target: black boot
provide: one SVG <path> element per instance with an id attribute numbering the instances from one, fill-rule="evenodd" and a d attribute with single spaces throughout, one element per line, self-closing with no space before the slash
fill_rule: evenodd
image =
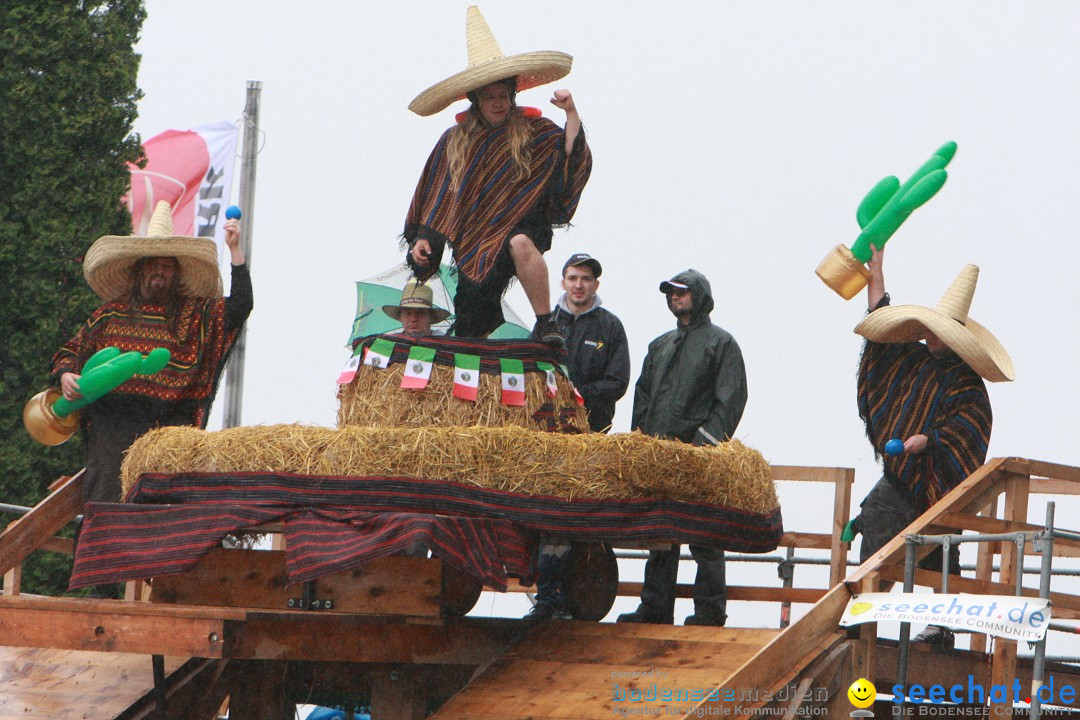
<path id="1" fill-rule="evenodd" d="M 565 346 L 565 340 L 558 327 L 554 319 L 553 312 L 541 315 L 536 315 L 536 321 L 531 338 L 554 348 L 561 348 Z"/>
<path id="2" fill-rule="evenodd" d="M 937 625 L 928 625 L 924 630 L 911 640 L 912 643 L 924 643 L 930 645 L 933 650 L 938 651 L 950 650 L 954 649 L 955 643 L 955 634 L 951 629 Z"/>

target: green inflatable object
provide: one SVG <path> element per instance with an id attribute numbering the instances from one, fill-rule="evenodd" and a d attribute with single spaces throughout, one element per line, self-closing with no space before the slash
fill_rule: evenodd
<path id="1" fill-rule="evenodd" d="M 945 168 L 954 156 L 957 146 L 955 142 L 948 142 L 936 151 L 933 156 L 902 185 L 896 177 L 892 176 L 883 179 L 864 197 L 857 211 L 857 221 L 863 230 L 851 248 L 852 255 L 861 263 L 867 263 L 872 257 L 871 244 L 881 249 L 911 213 L 935 195 L 948 178 Z"/>
<path id="2" fill-rule="evenodd" d="M 842 532 L 841 541 L 849 543 L 854 540 L 858 533 L 856 525 L 858 518 L 854 518 L 846 524 Z"/>
<path id="3" fill-rule="evenodd" d="M 64 418 L 100 398 L 129 379 L 135 374 L 152 375 L 163 369 L 170 360 L 170 352 L 165 348 L 156 348 L 148 353 L 145 357 L 137 351 L 122 353 L 117 347 L 108 347 L 97 352 L 86 362 L 78 382 L 81 399 L 69 401 L 62 397 L 56 400 L 52 407 L 52 411 L 57 417 Z"/>

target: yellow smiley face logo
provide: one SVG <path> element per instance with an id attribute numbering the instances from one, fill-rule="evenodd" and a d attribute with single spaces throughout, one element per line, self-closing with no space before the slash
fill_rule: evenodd
<path id="1" fill-rule="evenodd" d="M 864 678 L 860 678 L 851 685 L 848 690 L 848 696 L 851 703 L 855 707 L 864 709 L 873 704 L 876 698 L 876 688 L 871 682 Z"/>
<path id="2" fill-rule="evenodd" d="M 869 610 L 873 607 L 873 604 L 869 602 L 857 602 L 852 605 L 850 610 L 850 614 L 854 616 L 859 615 Z"/>

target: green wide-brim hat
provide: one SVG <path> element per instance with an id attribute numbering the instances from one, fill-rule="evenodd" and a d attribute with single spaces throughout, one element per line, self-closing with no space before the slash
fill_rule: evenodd
<path id="1" fill-rule="evenodd" d="M 570 73 L 573 57 L 565 53 L 556 51 L 539 51 L 509 56 L 504 56 L 477 6 L 467 8 L 466 31 L 468 54 L 468 67 L 420 93 L 409 105 L 410 110 L 422 116 L 429 116 L 444 109 L 454 102 L 465 98 L 467 93 L 494 82 L 510 77 L 517 77 L 517 92 L 553 82 Z"/>
<path id="2" fill-rule="evenodd" d="M 223 297 L 223 285 L 218 266 L 217 246 L 211 238 L 173 235 L 171 206 L 168 201 L 159 201 L 149 222 L 145 236 L 104 236 L 95 241 L 86 254 L 83 265 L 83 273 L 89 285 L 102 300 L 109 301 L 128 294 L 131 290 L 131 269 L 139 259 L 153 257 L 175 257 L 179 262 L 182 294 L 200 297 Z"/>

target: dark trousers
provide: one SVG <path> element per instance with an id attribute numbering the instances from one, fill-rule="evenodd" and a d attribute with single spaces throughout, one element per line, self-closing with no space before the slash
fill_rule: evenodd
<path id="1" fill-rule="evenodd" d="M 652 550 L 646 563 L 640 610 L 660 622 L 673 623 L 680 545 L 674 543 L 669 550 Z M 695 613 L 720 623 L 726 620 L 726 597 L 725 558 L 723 550 L 693 545 L 689 545 L 690 552 L 697 564 L 697 572 L 693 589 Z"/>
<path id="2" fill-rule="evenodd" d="M 566 561 L 568 554 L 565 550 L 561 555 L 555 554 L 550 546 L 540 546 L 537 564 L 536 592 L 535 601 L 537 605 L 550 604 L 561 610 L 566 610 L 566 605 L 564 591 L 564 578 Z"/>
<path id="3" fill-rule="evenodd" d="M 901 532 L 917 518 L 919 514 L 911 494 L 896 486 L 885 477 L 882 477 L 862 502 L 859 525 L 863 538 L 860 548 L 860 563 L 864 562 Z M 942 549 L 939 545 L 918 564 L 921 569 L 940 571 L 942 567 Z M 954 545 L 950 549 L 949 565 L 951 574 L 960 574 L 959 566 L 960 556 L 959 547 Z"/>

